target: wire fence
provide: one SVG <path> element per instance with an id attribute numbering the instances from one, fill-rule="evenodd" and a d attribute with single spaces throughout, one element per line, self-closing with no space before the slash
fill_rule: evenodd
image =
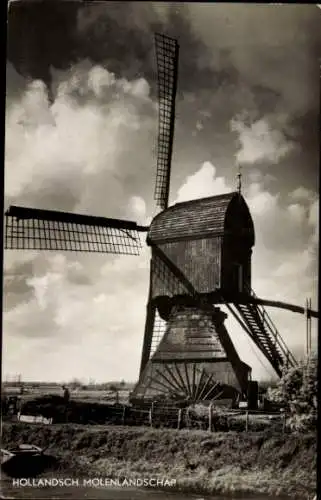
<path id="1" fill-rule="evenodd" d="M 72 400 L 66 403 L 61 397 L 52 395 L 47 397 L 33 400 L 20 405 L 14 405 L 13 398 L 9 398 L 8 404 L 2 406 L 2 419 L 37 424 L 49 424 L 70 423 L 90 425 L 112 425 L 135 426 L 147 426 L 153 428 L 161 428 L 206 430 L 211 432 L 220 431 L 239 431 L 239 432 L 272 430 L 284 432 L 298 429 L 302 424 L 313 427 L 316 422 L 316 415 L 296 416 L 285 411 L 258 410 L 238 409 L 232 409 L 220 406 L 215 402 L 207 405 L 203 404 L 193 404 L 188 406 L 184 403 L 180 403 L 148 402 L 140 406 L 134 406 L 122 403 L 94 403 L 87 401 Z"/>
<path id="2" fill-rule="evenodd" d="M 21 411 L 16 418 L 19 422 L 51 424 L 62 423 L 70 423 L 94 425 L 146 426 L 152 428 L 189 429 L 200 430 L 206 430 L 211 432 L 220 431 L 236 431 L 240 432 L 255 431 L 261 431 L 269 429 L 285 432 L 289 428 L 287 424 L 289 415 L 285 412 L 265 413 L 261 411 L 233 410 L 218 408 L 213 405 L 180 408 L 176 406 L 163 406 L 155 404 L 148 408 L 133 407 L 119 404 L 120 405 L 102 405 L 98 408 L 88 406 L 81 408 L 57 408 L 55 412 L 48 409 L 47 411 L 40 409 L 36 412 L 32 411 L 34 418 L 30 418 L 30 412 Z"/>
<path id="3" fill-rule="evenodd" d="M 146 413 L 146 417 L 148 414 L 148 423 L 150 427 L 159 428 L 170 428 L 183 429 L 206 430 L 211 432 L 220 431 L 255 431 L 264 430 L 270 428 L 284 432 L 287 430 L 287 420 L 288 416 L 286 412 L 281 413 L 277 412 L 268 414 L 257 411 L 239 410 L 225 410 L 219 409 L 212 404 L 207 407 L 201 406 L 191 406 L 186 408 L 168 407 L 153 405 Z"/>

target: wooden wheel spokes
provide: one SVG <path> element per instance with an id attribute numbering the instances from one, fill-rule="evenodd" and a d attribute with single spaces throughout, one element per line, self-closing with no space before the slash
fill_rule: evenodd
<path id="1" fill-rule="evenodd" d="M 176 362 L 160 365 L 154 368 L 154 372 L 150 379 L 149 388 L 153 391 L 157 392 L 159 396 L 168 397 L 170 396 L 176 399 L 185 400 L 195 402 L 200 401 L 217 399 L 222 393 L 222 387 L 220 383 L 214 380 L 214 374 L 208 374 L 205 369 L 198 368 L 197 363 L 185 363 Z"/>
<path id="2" fill-rule="evenodd" d="M 150 379 L 149 389 L 156 392 L 157 396 L 168 397 L 172 397 L 175 399 L 184 399 L 185 393 L 179 387 L 172 383 L 172 382 L 169 378 L 165 376 L 158 370 L 156 370 L 155 377 Z"/>

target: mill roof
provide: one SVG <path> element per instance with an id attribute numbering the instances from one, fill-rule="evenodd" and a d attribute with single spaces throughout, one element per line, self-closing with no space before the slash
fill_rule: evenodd
<path id="1" fill-rule="evenodd" d="M 149 238 L 154 241 L 158 241 L 194 237 L 199 237 L 207 234 L 213 236 L 222 235 L 226 229 L 226 217 L 228 209 L 233 206 L 231 217 L 240 218 L 240 212 L 245 212 L 250 225 L 247 227 L 253 228 L 252 220 L 247 206 L 243 197 L 236 192 L 232 192 L 215 196 L 178 203 L 170 207 L 156 216 L 152 221 L 149 232 Z"/>

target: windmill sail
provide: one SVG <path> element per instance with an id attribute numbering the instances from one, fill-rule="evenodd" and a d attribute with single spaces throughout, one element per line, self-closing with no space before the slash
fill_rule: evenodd
<path id="1" fill-rule="evenodd" d="M 11 206 L 5 214 L 5 249 L 53 250 L 64 251 L 75 251 L 105 253 L 138 255 L 141 248 L 139 231 L 147 231 L 147 227 L 137 225 L 135 222 L 123 220 L 69 213 L 57 211 L 33 209 L 23 207 Z"/>
<path id="2" fill-rule="evenodd" d="M 176 40 L 162 34 L 155 34 L 156 54 L 157 59 L 158 77 L 159 118 L 158 146 L 157 155 L 157 166 L 155 192 L 154 197 L 158 206 L 163 210 L 167 208 L 168 204 L 172 152 L 174 132 L 175 110 L 175 104 L 177 81 L 178 59 L 179 46 Z"/>

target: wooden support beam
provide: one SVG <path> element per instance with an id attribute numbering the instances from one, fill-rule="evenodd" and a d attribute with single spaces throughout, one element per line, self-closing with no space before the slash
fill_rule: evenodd
<path id="1" fill-rule="evenodd" d="M 233 294 L 233 297 L 229 294 L 225 294 L 222 292 L 214 292 L 207 295 L 209 301 L 214 304 L 227 303 L 252 304 L 263 305 L 269 307 L 273 307 L 288 310 L 295 313 L 304 314 L 308 314 L 312 318 L 319 318 L 319 312 L 311 309 L 311 302 L 308 308 L 285 302 L 259 298 L 246 294 Z"/>
<path id="2" fill-rule="evenodd" d="M 255 298 L 252 302 L 259 304 L 264 305 L 268 307 L 272 307 L 284 309 L 297 313 L 303 314 L 307 314 L 312 318 L 319 318 L 319 312 L 311 309 L 311 304 L 310 302 L 310 307 L 306 309 L 303 307 L 288 303 L 284 302 L 265 299 Z"/>
<path id="3" fill-rule="evenodd" d="M 151 265 L 150 267 L 150 283 L 148 300 L 146 308 L 146 317 L 145 328 L 142 353 L 140 371 L 140 377 L 143 372 L 149 360 L 150 356 L 154 325 L 155 321 L 156 307 L 155 303 L 151 300 L 152 296 L 152 286 Z"/>

